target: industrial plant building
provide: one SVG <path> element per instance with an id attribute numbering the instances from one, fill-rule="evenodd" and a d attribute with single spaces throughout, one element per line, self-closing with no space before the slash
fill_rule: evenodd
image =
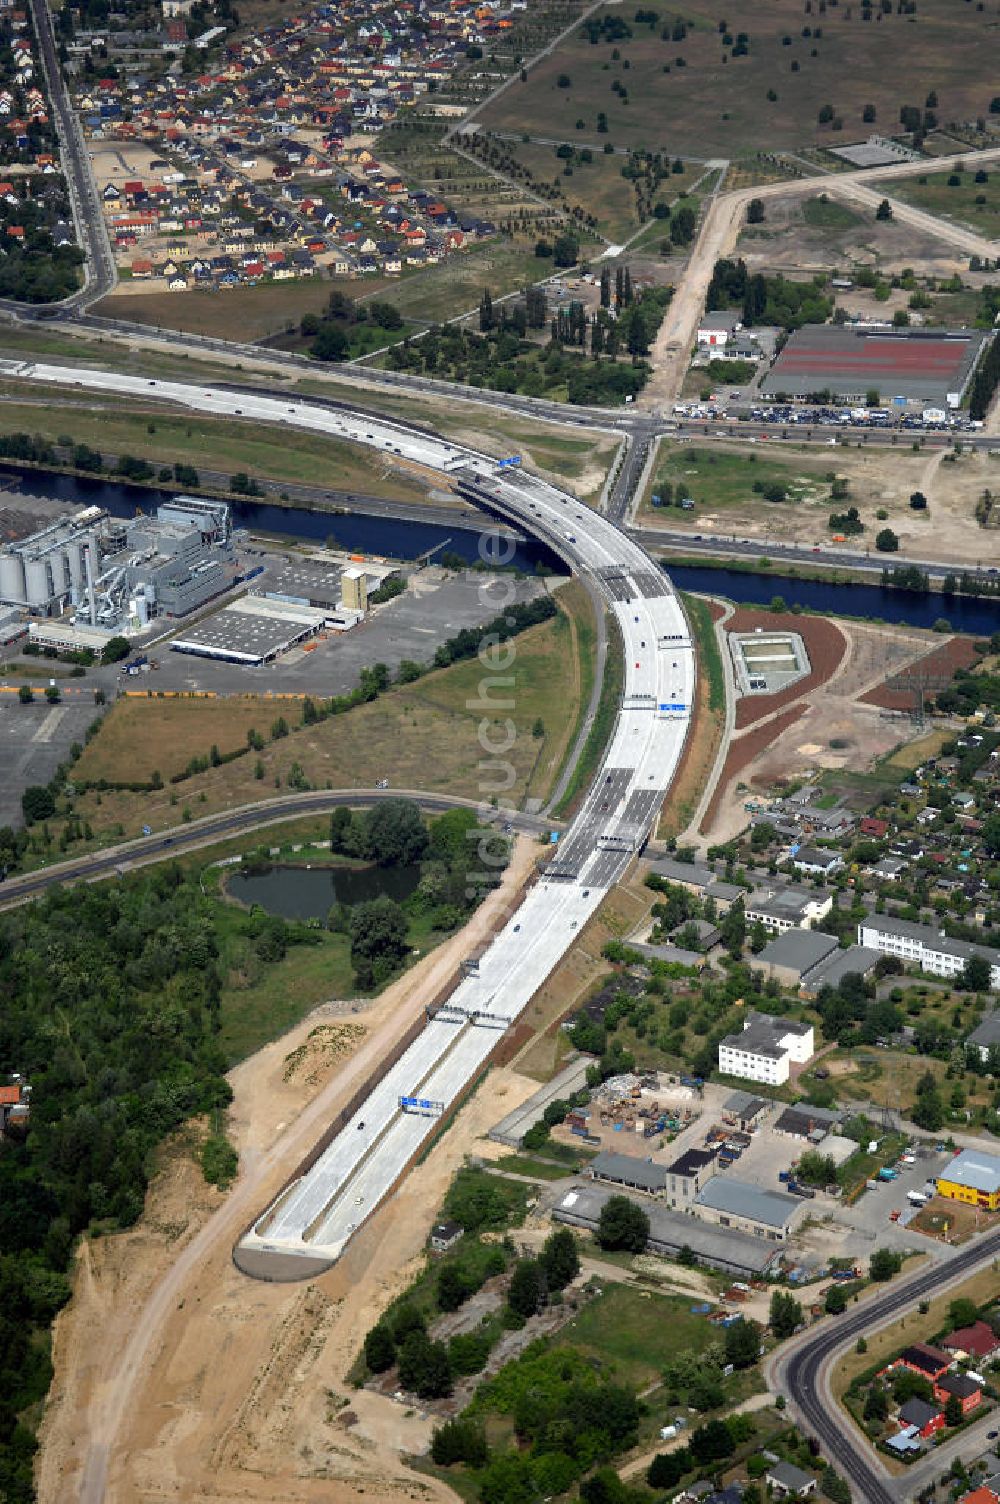
<path id="1" fill-rule="evenodd" d="M 80 511 L 0 550 L 0 603 L 22 608 L 37 617 L 58 617 L 71 608 L 76 612 L 70 625 L 107 634 L 142 630 L 155 617 L 182 617 L 224 592 L 237 578 L 237 565 L 232 546 L 229 507 L 224 503 L 183 496 L 161 504 L 153 517 L 141 513 L 129 520 L 116 519 L 96 506 Z M 71 637 L 63 623 L 62 637 Z"/>
<path id="2" fill-rule="evenodd" d="M 937 1178 L 937 1192 L 942 1197 L 992 1211 L 1000 1209 L 1000 1158 L 977 1150 L 964 1150 L 954 1157 Z"/>
<path id="3" fill-rule="evenodd" d="M 246 596 L 227 605 L 224 609 L 197 623 L 169 642 L 172 651 L 249 666 L 259 666 L 272 660 L 295 645 L 317 635 L 328 623 L 328 614 L 325 610 L 257 596 Z"/>
<path id="4" fill-rule="evenodd" d="M 931 330 L 865 326 L 808 325 L 792 333 L 761 385 L 761 394 L 769 398 L 812 399 L 824 393 L 837 402 L 864 407 L 872 391 L 882 404 L 892 403 L 902 407 L 952 409 L 960 407 L 985 341 L 991 337 L 988 331 L 971 329 Z"/>

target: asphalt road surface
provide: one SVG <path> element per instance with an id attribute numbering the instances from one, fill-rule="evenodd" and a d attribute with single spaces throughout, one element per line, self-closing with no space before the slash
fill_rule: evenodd
<path id="1" fill-rule="evenodd" d="M 883 1295 L 826 1324 L 777 1360 L 772 1370 L 774 1381 L 837 1469 L 846 1476 L 857 1498 L 868 1504 L 899 1504 L 928 1482 L 927 1469 L 895 1477 L 881 1467 L 876 1453 L 845 1410 L 833 1400 L 826 1373 L 834 1358 L 854 1344 L 859 1335 L 868 1335 L 900 1314 L 913 1310 L 920 1299 L 940 1293 L 941 1287 L 966 1277 L 1000 1254 L 1000 1228 L 949 1257 L 946 1262 L 936 1261 L 888 1287 Z"/>
<path id="2" fill-rule="evenodd" d="M 121 844 L 104 852 L 80 857 L 36 872 L 8 879 L 0 887 L 0 906 L 10 907 L 38 896 L 52 886 L 80 880 L 95 880 L 169 857 L 180 856 L 207 845 L 290 819 L 330 812 L 339 805 L 366 808 L 390 798 L 411 798 L 429 811 L 442 812 L 456 807 L 483 810 L 477 800 L 407 789 L 343 789 L 314 792 L 264 801 Z M 560 822 L 514 811 L 501 811 L 502 817 L 515 831 L 538 835 L 558 827 Z"/>

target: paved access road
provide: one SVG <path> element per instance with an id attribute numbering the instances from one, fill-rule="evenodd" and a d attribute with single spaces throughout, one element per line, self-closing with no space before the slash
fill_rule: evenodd
<path id="1" fill-rule="evenodd" d="M 474 808 L 484 823 L 498 812 L 472 799 L 411 789 L 385 789 L 344 788 L 272 799 L 241 807 L 119 845 L 104 852 L 84 856 L 6 881 L 0 887 L 0 907 L 11 907 L 38 896 L 53 886 L 78 881 L 96 880 L 170 857 L 185 855 L 207 845 L 291 819 L 332 812 L 340 804 L 364 809 L 390 798 L 410 798 L 427 810 L 443 812 L 453 808 Z M 538 835 L 560 827 L 560 822 L 520 812 L 502 811 L 503 819 L 519 832 Z"/>
<path id="2" fill-rule="evenodd" d="M 926 1464 L 917 1464 L 902 1475 L 892 1475 L 882 1466 L 879 1456 L 831 1392 L 830 1373 L 834 1360 L 852 1347 L 860 1335 L 867 1336 L 897 1316 L 915 1309 L 920 1299 L 936 1295 L 990 1263 L 1000 1254 L 1000 1228 L 943 1259 L 934 1261 L 889 1285 L 883 1294 L 864 1301 L 840 1317 L 825 1321 L 814 1331 L 795 1341 L 769 1363 L 771 1387 L 784 1394 L 808 1430 L 819 1440 L 826 1455 L 849 1482 L 862 1504 L 897 1504 L 910 1499 L 942 1468 L 931 1456 Z"/>
<path id="3" fill-rule="evenodd" d="M 58 304 L 46 306 L 65 315 L 71 314 L 106 296 L 116 285 L 118 277 L 100 201 L 97 194 L 85 141 L 64 80 L 53 30 L 52 15 L 47 0 L 29 0 L 50 102 L 59 139 L 61 156 L 78 237 L 85 256 L 85 280 L 83 288 Z M 27 318 L 42 316 L 39 310 L 12 300 L 0 300 L 0 308 Z"/>

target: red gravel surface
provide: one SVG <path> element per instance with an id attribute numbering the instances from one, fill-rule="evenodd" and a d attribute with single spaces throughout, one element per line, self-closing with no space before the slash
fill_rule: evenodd
<path id="1" fill-rule="evenodd" d="M 706 810 L 700 828 L 703 834 L 711 828 L 720 801 L 729 783 L 761 753 L 769 747 L 781 733 L 796 722 L 805 712 L 807 708 L 805 704 L 796 704 L 776 715 L 770 720 L 732 741 L 718 784 Z"/>
<path id="2" fill-rule="evenodd" d="M 861 702 L 892 710 L 909 710 L 913 708 L 917 682 L 907 683 L 907 676 L 919 676 L 923 681 L 925 693 L 930 695 L 950 682 L 957 668 L 970 668 L 981 656 L 974 651 L 973 640 L 964 636 L 956 636 L 947 640 L 920 659 L 901 675 L 891 675 L 880 685 L 861 697 Z"/>
<path id="3" fill-rule="evenodd" d="M 760 628 L 767 632 L 782 631 L 799 633 L 804 642 L 811 667 L 809 674 L 785 689 L 770 695 L 757 695 L 741 698 L 736 706 L 735 729 L 739 731 L 756 723 L 782 706 L 792 703 L 828 680 L 840 664 L 847 648 L 846 638 L 836 625 L 825 618 L 791 613 L 779 614 L 739 607 L 726 625 L 726 632 L 748 633 Z"/>

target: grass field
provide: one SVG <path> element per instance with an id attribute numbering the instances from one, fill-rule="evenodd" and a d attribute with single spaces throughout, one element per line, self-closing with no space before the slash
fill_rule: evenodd
<path id="1" fill-rule="evenodd" d="M 603 680 L 594 719 L 578 760 L 574 773 L 558 806 L 557 813 L 563 814 L 572 810 L 578 798 L 584 793 L 596 771 L 613 732 L 624 681 L 624 660 L 622 643 L 615 620 L 609 615 L 607 619 L 608 647 Z M 587 700 L 582 700 L 580 709 L 586 711 Z M 593 684 L 593 669 L 589 684 Z"/>
<path id="2" fill-rule="evenodd" d="M 692 817 L 715 761 L 725 722 L 725 684 L 721 659 L 712 616 L 706 603 L 692 596 L 682 596 L 697 647 L 698 679 L 694 715 L 678 771 L 662 809 L 657 833 L 660 839 L 675 837 L 685 829 Z"/>
<path id="3" fill-rule="evenodd" d="M 28 358 L 78 366 L 111 368 L 122 374 L 148 375 L 190 381 L 234 380 L 234 372 L 245 372 L 240 379 L 275 385 L 287 379 L 280 368 L 263 375 L 246 370 L 238 363 L 222 363 L 210 354 L 189 354 L 142 350 L 118 340 L 85 338 L 36 327 L 29 333 L 16 328 L 0 327 L 0 356 L 16 359 Z"/>
<path id="4" fill-rule="evenodd" d="M 812 228 L 831 229 L 842 229 L 849 228 L 861 223 L 861 216 L 843 204 L 822 195 L 806 200 L 802 205 L 802 217 L 805 223 Z"/>
<path id="5" fill-rule="evenodd" d="M 994 163 L 986 172 L 987 182 L 976 182 L 974 172 L 929 174 L 926 178 L 904 179 L 892 187 L 893 194 L 908 203 L 942 217 L 966 225 L 990 238 L 1000 236 L 1000 171 Z M 960 180 L 956 185 L 950 182 L 955 176 Z"/>
<path id="6" fill-rule="evenodd" d="M 500 758 L 485 753 L 480 741 L 483 683 L 490 677 L 476 659 L 435 672 L 412 684 L 396 687 L 375 701 L 310 726 L 301 726 L 296 702 L 238 697 L 221 700 L 138 698 L 118 701 L 76 766 L 80 780 L 145 781 L 157 770 L 165 781 L 196 755 L 207 755 L 213 742 L 221 752 L 242 744 L 251 725 L 267 738 L 273 720 L 283 714 L 293 733 L 270 743 L 260 752 L 261 778 L 255 776 L 257 753 L 195 775 L 174 788 L 138 795 L 127 792 L 90 793 L 77 800 L 81 814 L 104 840 L 121 825 L 127 835 L 136 835 L 142 822 L 159 829 L 180 824 L 187 809 L 193 817 L 265 798 L 284 787 L 296 762 L 310 787 L 365 787 L 386 776 L 395 787 L 449 792 L 482 799 L 495 790 L 519 805 L 529 791 L 544 799 L 559 768 L 579 711 L 580 677 L 565 671 L 572 638 L 568 619 L 564 614 L 515 638 L 514 666 L 494 679 L 513 677 L 513 685 L 497 682 L 488 690 L 494 707 L 492 735 L 498 745 L 506 739 L 503 724 L 509 714 L 517 735 Z M 499 775 L 502 764 L 510 764 L 511 786 Z M 509 710 L 496 705 L 498 698 L 514 702 Z M 539 718 L 545 727 L 542 736 L 533 734 Z"/>
<path id="7" fill-rule="evenodd" d="M 405 317 L 428 323 L 444 321 L 476 309 L 484 288 L 489 288 L 493 297 L 516 291 L 552 273 L 552 259 L 535 257 L 534 238 L 529 242 L 495 239 L 476 245 L 439 265 L 425 268 L 399 279 L 388 292 L 381 295 L 396 306 Z M 363 285 L 353 284 L 358 293 L 364 291 Z"/>
<path id="8" fill-rule="evenodd" d="M 406 501 L 419 500 L 425 493 L 419 483 L 371 458 L 367 448 L 283 427 L 279 428 L 227 418 L 204 418 L 191 415 L 179 416 L 152 403 L 143 411 L 134 400 L 126 411 L 119 407 L 101 409 L 90 402 L 86 410 L 20 401 L 0 405 L 0 432 L 26 431 L 56 442 L 63 435 L 110 453 L 136 455 L 158 466 L 183 461 L 199 469 L 214 469 L 278 481 L 323 484 L 333 490 L 346 490 Z"/>
<path id="9" fill-rule="evenodd" d="M 629 25 L 632 37 L 592 45 L 581 28 L 529 72 L 527 84 L 514 84 L 481 114 L 485 127 L 572 140 L 577 119 L 584 119 L 581 137 L 595 132 L 598 111 L 607 115 L 607 139 L 616 145 L 703 157 L 846 143 L 867 136 L 871 130 L 896 131 L 902 105 L 922 107 L 929 90 L 936 90 L 941 120 L 968 119 L 985 114 L 995 89 L 997 30 L 995 13 L 939 0 L 923 0 L 916 15 L 887 14 L 864 22 L 861 6 L 826 7 L 823 13 L 804 14 L 800 0 L 775 0 L 767 8 L 741 0 L 725 9 L 726 32 L 717 12 L 697 3 L 683 12 L 687 36 L 672 40 L 673 15 L 660 12 L 656 25 L 635 23 L 632 12 L 609 11 Z M 818 113 L 827 103 L 843 124 L 840 132 L 818 122 Z M 748 56 L 733 56 L 733 45 L 741 31 L 747 35 Z M 869 102 L 876 107 L 876 125 L 863 122 L 863 109 Z M 627 92 L 627 105 L 611 86 L 615 82 Z M 556 87 L 560 74 L 570 77 L 570 87 Z"/>
<path id="10" fill-rule="evenodd" d="M 652 476 L 639 510 L 642 518 L 653 517 L 669 528 L 685 526 L 697 532 L 706 512 L 716 513 L 738 508 L 743 515 L 750 506 L 775 521 L 779 529 L 784 509 L 829 500 L 829 487 L 824 478 L 832 463 L 819 456 L 791 463 L 762 456 L 743 447 L 676 445 L 661 439 Z M 686 511 L 676 505 L 653 508 L 651 495 L 661 493 L 668 482 L 676 496 L 680 487 L 695 501 L 695 509 Z M 753 490 L 754 483 L 785 485 L 789 496 L 783 503 L 769 502 Z"/>
<path id="11" fill-rule="evenodd" d="M 286 1032 L 315 1007 L 326 1001 L 353 996 L 355 992 L 348 936 L 322 933 L 317 944 L 291 947 L 279 967 L 244 969 L 242 964 L 232 964 L 224 981 L 220 1003 L 220 1046 L 230 1064 L 247 1057 L 270 1040 Z"/>
<path id="12" fill-rule="evenodd" d="M 610 1285 L 559 1332 L 555 1344 L 580 1349 L 597 1359 L 615 1363 L 617 1381 L 641 1388 L 658 1378 L 666 1362 L 682 1350 L 699 1352 L 716 1339 L 717 1332 L 705 1319 L 691 1314 L 689 1299 L 630 1289 L 619 1285 Z"/>
<path id="13" fill-rule="evenodd" d="M 155 291 L 112 295 L 96 305 L 94 311 L 99 317 L 117 318 L 159 327 L 223 338 L 232 339 L 236 329 L 241 342 L 251 343 L 295 327 L 305 313 L 321 313 L 325 308 L 334 285 L 329 279 L 317 277 L 294 282 L 266 283 L 219 292 L 195 291 L 180 293 Z M 349 293 L 361 284 L 341 282 Z"/>

